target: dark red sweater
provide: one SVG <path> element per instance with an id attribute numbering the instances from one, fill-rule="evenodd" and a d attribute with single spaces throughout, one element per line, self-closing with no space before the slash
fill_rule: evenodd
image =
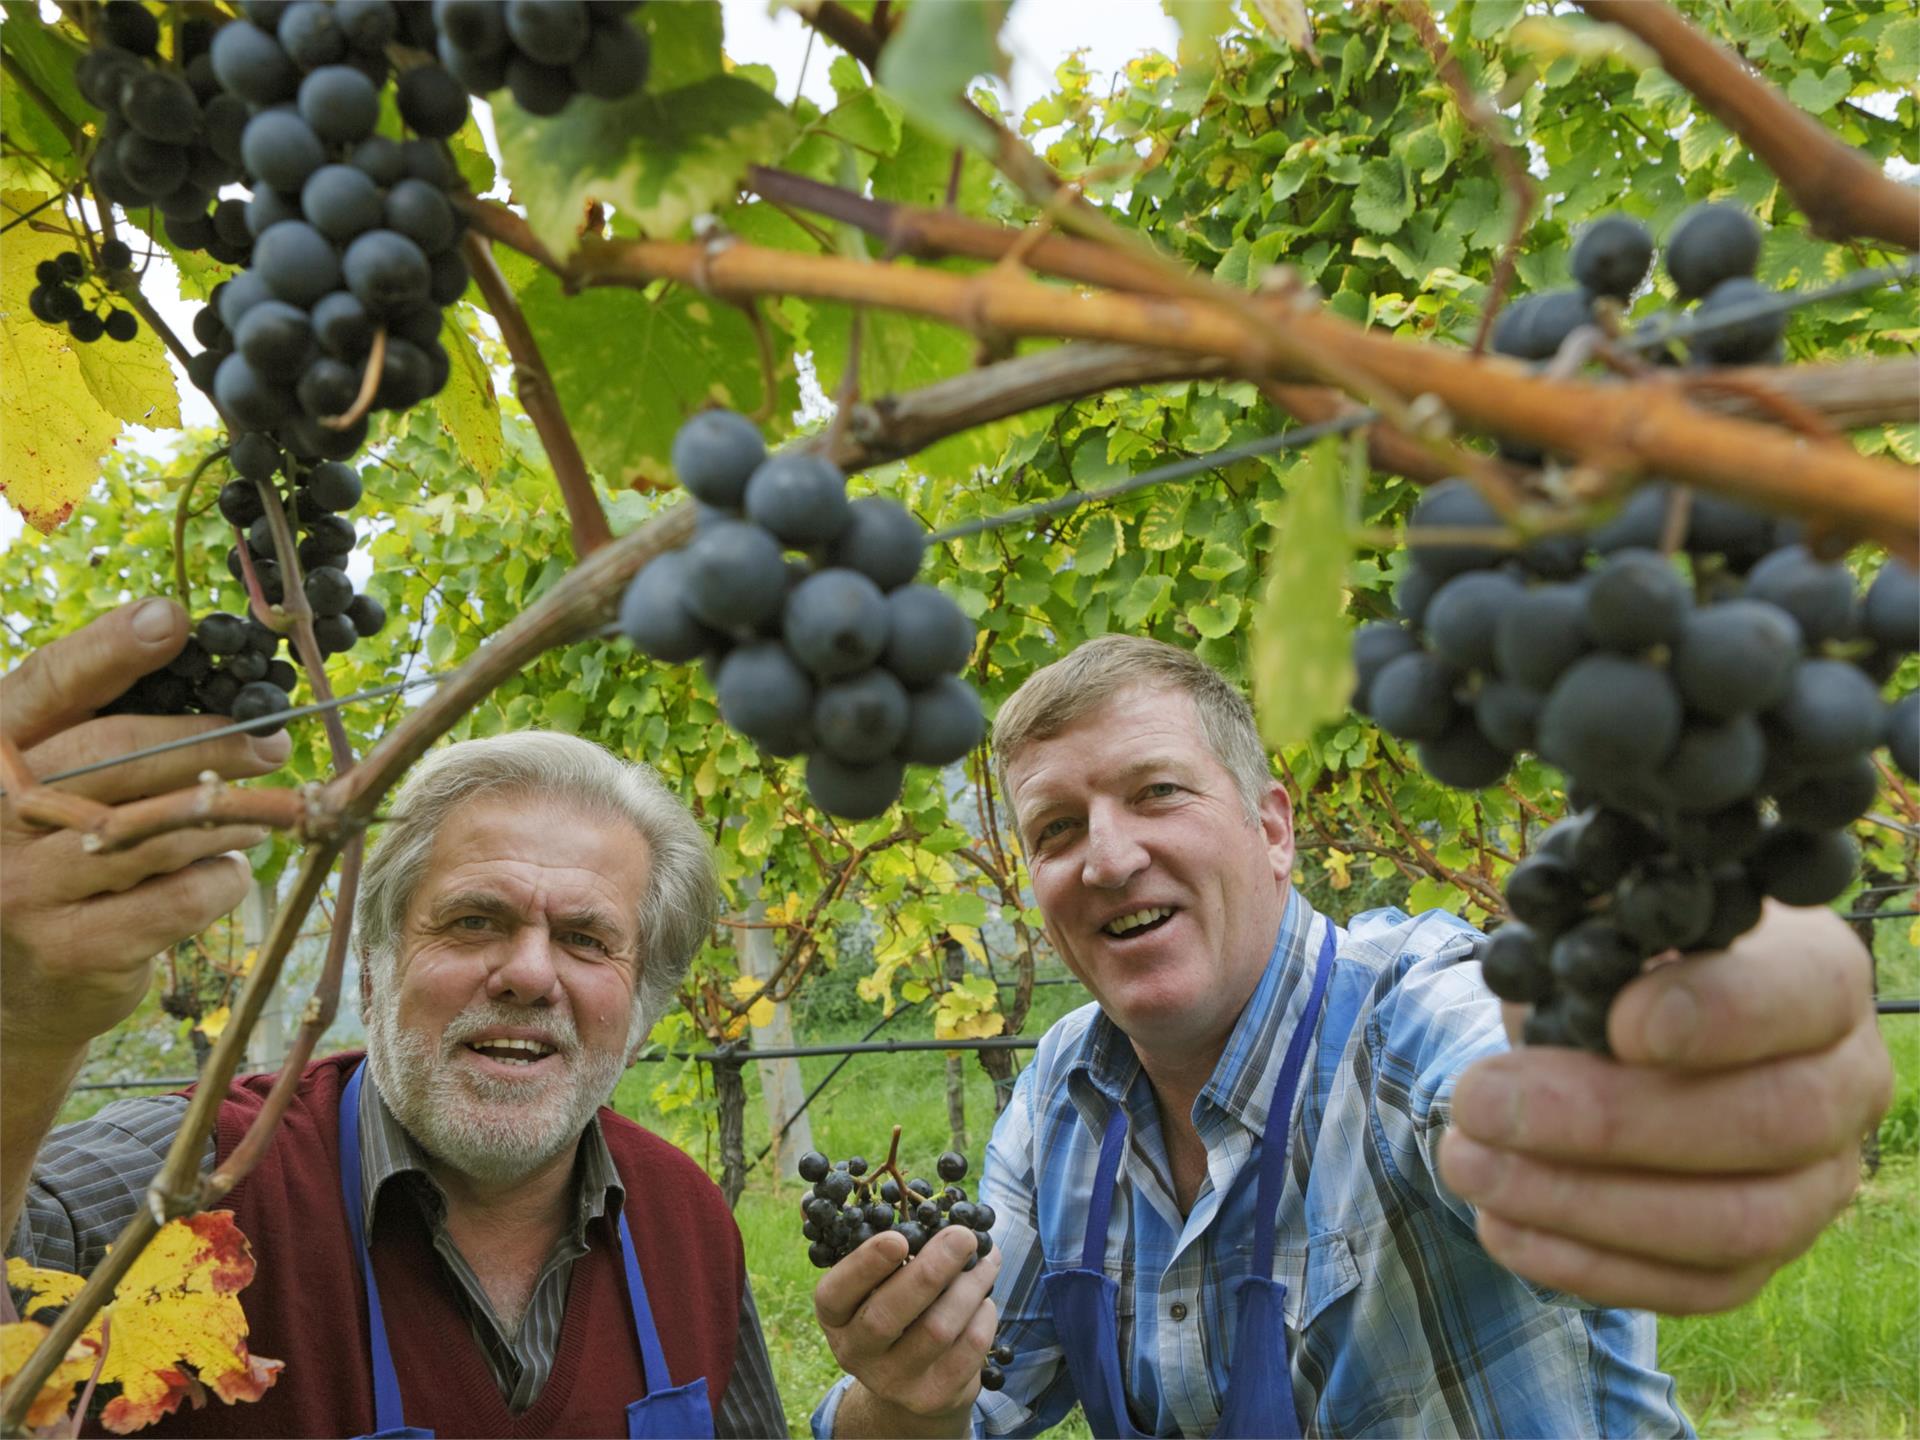
<path id="1" fill-rule="evenodd" d="M 590 1250 L 575 1261 L 553 1370 L 536 1403 L 517 1417 L 509 1411 L 434 1251 L 426 1223 L 412 1203 L 382 1205 L 371 1248 L 407 1423 L 436 1430 L 438 1436 L 625 1436 L 625 1406 L 648 1390 L 705 1376 L 716 1416 L 734 1363 L 745 1262 L 738 1229 L 719 1190 L 692 1160 L 662 1139 L 603 1107 L 599 1119 L 625 1191 L 628 1219 L 671 1378 L 644 1376 L 614 1238 L 614 1214 L 589 1226 Z M 260 1402 L 226 1405 L 213 1397 L 198 1411 L 186 1407 L 142 1434 L 213 1436 L 360 1436 L 373 1432 L 375 1420 L 364 1286 L 341 1196 L 338 1111 L 342 1089 L 360 1055 L 347 1053 L 310 1064 L 266 1157 L 224 1202 L 252 1244 L 258 1274 L 240 1297 L 249 1321 L 251 1352 L 285 1361 L 285 1369 Z M 266 1098 L 272 1075 L 238 1079 L 219 1113 L 217 1149 L 224 1161 Z"/>

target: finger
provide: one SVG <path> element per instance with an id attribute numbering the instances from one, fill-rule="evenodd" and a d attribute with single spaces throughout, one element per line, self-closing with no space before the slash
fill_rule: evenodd
<path id="1" fill-rule="evenodd" d="M 1711 1069 L 1831 1046 L 1855 1026 L 1872 1005 L 1871 960 L 1859 940 L 1831 910 L 1790 908 L 1769 901 L 1761 924 L 1724 951 L 1706 952 L 1653 968 L 1622 990 L 1609 1015 L 1608 1036 L 1615 1055 L 1623 1061 Z"/>
<path id="2" fill-rule="evenodd" d="M 229 780 L 266 774 L 285 761 L 291 750 L 291 739 L 285 731 L 269 736 L 231 735 L 126 762 L 58 783 L 56 787 L 111 804 L 187 788 L 209 771 Z M 92 720 L 69 727 L 33 749 L 26 759 L 36 776 L 51 775 L 98 760 L 127 754 L 152 746 L 216 730 L 231 723 L 221 716 L 166 717 L 119 715 Z"/>
<path id="3" fill-rule="evenodd" d="M 1477 1223 L 1482 1245 L 1497 1262 L 1532 1283 L 1577 1296 L 1597 1306 L 1645 1309 L 1671 1315 L 1712 1313 L 1738 1307 L 1759 1292 L 1775 1267 L 1763 1264 L 1732 1270 L 1691 1268 L 1601 1249 L 1545 1231 L 1512 1224 L 1492 1214 L 1482 1213 Z"/>
<path id="4" fill-rule="evenodd" d="M 189 632 L 188 616 L 180 606 L 167 599 L 152 598 L 123 606 L 31 654 L 0 683 L 0 730 L 23 750 L 81 720 L 125 691 L 135 680 L 173 659 L 182 650 Z"/>
<path id="5" fill-rule="evenodd" d="M 945 1346 L 925 1369 L 927 1386 L 938 1408 L 959 1408 L 970 1404 L 979 1392 L 981 1370 L 996 1332 L 999 1311 L 989 1295 L 978 1302 L 955 1341 Z"/>
<path id="6" fill-rule="evenodd" d="M 818 1283 L 814 1295 L 817 1319 L 826 1329 L 837 1330 L 846 1326 L 876 1288 L 898 1270 L 907 1257 L 907 1243 L 904 1237 L 889 1231 L 872 1238 L 834 1265 Z"/>
<path id="7" fill-rule="evenodd" d="M 1440 1176 L 1457 1195 L 1512 1225 L 1548 1232 L 1601 1249 L 1712 1269 L 1730 1269 L 1761 1262 L 1778 1265 L 1807 1249 L 1826 1223 L 1846 1205 L 1858 1184 L 1859 1158 L 1852 1150 L 1782 1174 L 1735 1178 L 1592 1170 L 1549 1163 L 1486 1147 L 1455 1130 L 1442 1138 Z"/>
<path id="8" fill-rule="evenodd" d="M 36 903 L 67 904 L 125 892 L 157 876 L 164 876 L 205 859 L 253 848 L 271 833 L 267 828 L 253 825 L 230 825 L 211 828 L 174 831 L 155 837 L 128 850 L 104 854 L 85 852 L 80 837 L 70 831 L 56 832 L 8 864 L 27 867 L 16 888 L 19 895 L 32 897 Z"/>
<path id="9" fill-rule="evenodd" d="M 995 1250 L 972 1270 L 961 1273 L 942 1290 L 907 1326 L 903 1339 L 930 1363 L 963 1343 L 983 1301 L 989 1301 L 998 1271 L 1000 1251 Z M 984 1349 L 973 1361 L 976 1368 L 984 1358 Z"/>
<path id="10" fill-rule="evenodd" d="M 961 1297 L 940 1311 L 935 1344 L 943 1348 L 954 1341 L 981 1295 L 991 1288 L 979 1285 L 980 1272 L 998 1273 L 985 1262 L 971 1271 L 964 1271 L 965 1260 L 976 1253 L 974 1235 L 963 1227 L 952 1227 L 931 1237 L 916 1257 L 874 1289 L 846 1326 L 858 1345 L 878 1349 L 889 1347 L 939 1303 L 951 1289 Z"/>
<path id="11" fill-rule="evenodd" d="M 1462 1073 L 1454 1095 L 1453 1122 L 1463 1133 L 1489 1146 L 1606 1168 L 1703 1173 L 1780 1171 L 1809 1163 L 1857 1140 L 1885 1105 L 1891 1087 L 1890 1067 L 1876 1027 L 1868 1020 L 1829 1051 L 1703 1073 L 1624 1065 L 1585 1053 L 1556 1047 L 1534 1047 L 1484 1058 Z"/>
<path id="12" fill-rule="evenodd" d="M 75 907 L 76 921 L 73 943 L 105 968 L 144 960 L 186 936 L 196 934 L 235 909 L 247 893 L 252 874 L 244 857 L 230 854 L 203 859 L 170 874 L 154 877 L 120 894 L 93 899 Z"/>

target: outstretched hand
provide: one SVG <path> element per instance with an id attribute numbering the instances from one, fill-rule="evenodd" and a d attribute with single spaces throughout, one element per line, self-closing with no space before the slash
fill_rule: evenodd
<path id="1" fill-rule="evenodd" d="M 1691 956 L 1652 969 L 1619 994 L 1608 1020 L 1614 1060 L 1550 1046 L 1521 1049 L 1481 1061 L 1461 1075 L 1440 1153 L 1441 1179 L 1477 1209 L 1480 1239 L 1494 1258 L 1528 1280 L 1602 1304 L 1681 1314 L 1730 1309 L 1755 1295 L 1775 1270 L 1804 1251 L 1853 1195 L 1859 1181 L 1861 1142 L 1891 1102 L 1891 1067 L 1875 1021 L 1868 954 L 1831 911 L 1792 909 L 1769 902 L 1762 924 L 1724 951 Z"/>
<path id="2" fill-rule="evenodd" d="M 125 1019 L 149 988 L 152 956 L 232 910 L 244 896 L 251 876 L 244 858 L 229 853 L 257 844 L 268 833 L 256 825 L 173 831 L 113 855 L 89 852 L 74 831 L 40 829 L 22 820 L 10 796 L 0 803 L 0 954 L 4 954 L 4 1002 L 0 1020 L 8 1044 L 30 1051 L 80 1045 Z M 96 711 L 181 651 L 189 633 L 188 616 L 170 600 L 152 599 L 128 604 L 34 653 L 0 682 L 0 729 L 21 751 L 36 777 L 221 726 L 219 717 L 95 716 Z M 60 788 L 113 804 L 189 787 L 208 770 L 228 779 L 259 775 L 279 766 L 291 750 L 286 734 L 264 737 L 232 736 L 117 766 L 60 783 Z"/>

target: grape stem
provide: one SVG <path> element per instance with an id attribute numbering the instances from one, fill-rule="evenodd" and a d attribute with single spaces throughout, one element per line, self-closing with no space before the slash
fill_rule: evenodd
<path id="1" fill-rule="evenodd" d="M 371 409 L 380 381 L 387 349 L 387 327 L 383 324 L 376 329 L 363 373 L 360 389 L 348 410 L 337 416 L 321 418 L 318 423 L 325 428 L 337 431 L 344 431 L 366 416 Z"/>
<path id="2" fill-rule="evenodd" d="M 906 1197 L 911 1193 L 908 1189 L 907 1180 L 897 1166 L 898 1154 L 903 1127 L 897 1123 L 892 1126 L 890 1145 L 886 1159 L 879 1168 L 880 1172 L 889 1175 L 894 1181 L 901 1197 L 898 1203 L 904 1211 L 907 1202 Z"/>
<path id="3" fill-rule="evenodd" d="M 612 539 L 609 523 L 595 491 L 577 440 L 567 420 L 551 375 L 525 316 L 489 248 L 487 235 L 475 228 L 464 239 L 463 248 L 472 273 L 499 327 L 514 364 L 515 391 L 542 441 L 568 512 L 576 557 L 583 558 L 605 546 Z M 693 284 L 691 272 L 681 278 Z"/>
<path id="4" fill-rule="evenodd" d="M 199 462 L 183 485 L 176 504 L 172 530 L 172 545 L 176 591 L 180 604 L 191 613 L 192 608 L 191 589 L 186 571 L 185 554 L 185 539 L 187 522 L 192 516 L 190 501 L 198 482 L 208 467 L 228 455 L 228 447 L 223 445 L 217 448 Z"/>

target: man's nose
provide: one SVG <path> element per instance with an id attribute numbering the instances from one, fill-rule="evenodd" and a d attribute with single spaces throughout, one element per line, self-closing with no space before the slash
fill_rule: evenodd
<path id="1" fill-rule="evenodd" d="M 1087 821 L 1087 837 L 1083 852 L 1083 881 L 1090 887 L 1100 889 L 1122 889 L 1150 863 L 1148 853 L 1135 834 L 1131 819 L 1122 807 L 1103 803 L 1091 808 Z"/>
<path id="2" fill-rule="evenodd" d="M 522 1004 L 539 1004 L 549 1001 L 557 981 L 552 939 L 543 925 L 517 925 L 496 953 L 487 978 L 488 998 Z"/>

